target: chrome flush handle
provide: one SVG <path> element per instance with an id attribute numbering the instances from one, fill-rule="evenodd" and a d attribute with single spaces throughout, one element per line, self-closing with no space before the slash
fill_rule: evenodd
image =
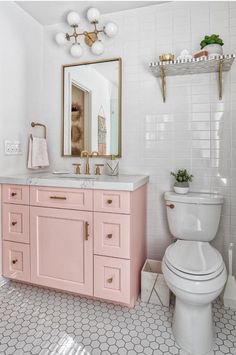
<path id="1" fill-rule="evenodd" d="M 168 208 L 173 209 L 175 208 L 175 205 L 173 204 L 166 204 L 166 207 L 170 207 Z"/>

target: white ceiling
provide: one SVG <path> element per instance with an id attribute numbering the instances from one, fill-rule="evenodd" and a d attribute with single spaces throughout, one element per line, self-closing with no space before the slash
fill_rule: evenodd
<path id="1" fill-rule="evenodd" d="M 62 22 L 65 20 L 65 15 L 68 11 L 73 10 L 79 12 L 79 14 L 84 16 L 86 12 L 89 7 L 97 7 L 102 14 L 122 11 L 141 7 L 154 5 L 159 4 L 166 2 L 167 1 L 15 1 L 21 7 L 40 23 L 43 25 L 50 25 Z"/>

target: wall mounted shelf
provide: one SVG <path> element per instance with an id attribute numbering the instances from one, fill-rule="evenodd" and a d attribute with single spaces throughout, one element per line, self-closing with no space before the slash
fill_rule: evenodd
<path id="1" fill-rule="evenodd" d="M 235 54 L 230 54 L 228 55 L 223 55 L 219 57 L 210 59 L 208 58 L 200 58 L 188 60 L 180 60 L 161 62 L 153 62 L 149 64 L 149 67 L 154 76 L 161 78 L 161 82 L 163 101 L 164 103 L 166 100 L 166 76 L 187 75 L 218 72 L 219 95 L 219 99 L 222 100 L 222 71 L 229 71 L 233 62 L 235 58 Z"/>

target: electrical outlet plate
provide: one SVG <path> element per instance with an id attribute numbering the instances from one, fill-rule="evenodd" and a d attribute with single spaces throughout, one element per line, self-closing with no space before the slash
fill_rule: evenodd
<path id="1" fill-rule="evenodd" d="M 20 141 L 15 141 L 5 140 L 5 155 L 20 155 L 22 154 L 22 150 L 21 143 Z"/>

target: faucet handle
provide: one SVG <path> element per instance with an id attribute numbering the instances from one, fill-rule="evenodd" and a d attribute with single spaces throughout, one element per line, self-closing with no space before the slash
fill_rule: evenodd
<path id="1" fill-rule="evenodd" d="M 89 156 L 89 152 L 87 150 L 83 150 L 82 152 L 81 150 L 80 158 L 87 157 Z"/>
<path id="2" fill-rule="evenodd" d="M 95 168 L 96 166 L 95 171 L 95 175 L 101 175 L 100 167 L 103 167 L 105 165 L 103 164 L 95 164 Z"/>
<path id="3" fill-rule="evenodd" d="M 97 151 L 92 151 L 91 153 L 91 157 L 95 156 L 99 156 L 99 152 Z"/>
<path id="4" fill-rule="evenodd" d="M 71 165 L 76 166 L 75 174 L 76 173 L 78 175 L 80 175 L 81 172 L 80 169 L 81 164 L 79 163 L 74 163 Z"/>

